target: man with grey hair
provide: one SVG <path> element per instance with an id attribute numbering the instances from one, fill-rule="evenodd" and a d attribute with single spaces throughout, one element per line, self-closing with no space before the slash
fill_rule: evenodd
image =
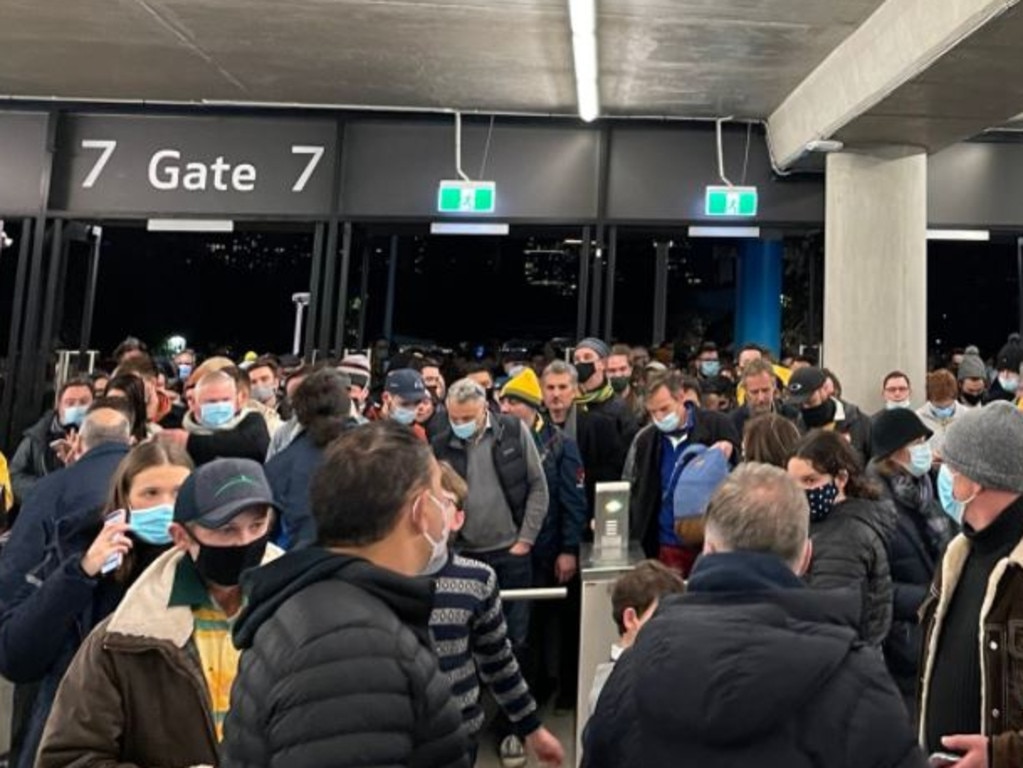
<path id="1" fill-rule="evenodd" d="M 448 462 L 468 484 L 469 490 L 464 509 L 467 520 L 459 535 L 459 550 L 486 563 L 494 569 L 501 589 L 530 588 L 532 584 L 531 549 L 543 525 L 548 508 L 549 493 L 540 457 L 533 438 L 515 416 L 493 414 L 488 410 L 486 392 L 476 381 L 466 378 L 452 384 L 447 393 L 448 427 L 430 443 L 437 458 Z M 517 655 L 522 653 L 527 640 L 529 620 L 529 603 L 518 601 L 505 603 L 509 638 Z"/>
<path id="2" fill-rule="evenodd" d="M 860 597 L 854 590 L 809 590 L 800 579 L 813 553 L 808 537 L 809 509 L 802 490 L 779 468 L 752 463 L 738 467 L 715 493 L 707 512 L 704 554 L 695 566 L 685 594 L 664 598 L 632 648 L 623 654 L 603 691 L 584 738 L 583 768 L 614 768 L 625 765 L 664 768 L 680 764 L 732 768 L 751 766 L 821 765 L 830 768 L 906 768 L 926 765 L 898 692 L 877 652 L 858 642 Z"/>
<path id="3" fill-rule="evenodd" d="M 267 456 L 270 438 L 267 422 L 261 413 L 244 406 L 245 396 L 238 388 L 239 374 L 238 369 L 232 367 L 208 372 L 197 382 L 189 413 L 184 417 L 183 430 L 166 430 L 159 434 L 160 439 L 171 440 L 185 447 L 197 467 L 219 458 L 247 458 L 262 463 Z"/>

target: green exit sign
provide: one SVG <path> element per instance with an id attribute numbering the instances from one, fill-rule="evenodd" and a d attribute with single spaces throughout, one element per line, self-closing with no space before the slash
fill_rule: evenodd
<path id="1" fill-rule="evenodd" d="M 495 212 L 496 192 L 496 183 L 491 181 L 473 181 L 448 180 L 440 182 L 438 197 L 438 211 L 442 213 L 461 213 L 476 214 L 491 213 Z"/>
<path id="2" fill-rule="evenodd" d="M 732 216 L 749 217 L 756 216 L 758 207 L 758 195 L 756 187 L 718 186 L 707 186 L 705 196 L 705 212 L 707 216 L 721 217 Z"/>

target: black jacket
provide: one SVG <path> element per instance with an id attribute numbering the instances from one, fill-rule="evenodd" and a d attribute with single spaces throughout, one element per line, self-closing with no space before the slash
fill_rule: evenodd
<path id="1" fill-rule="evenodd" d="M 576 436 L 586 473 L 585 480 L 588 504 L 592 510 L 596 483 L 620 481 L 627 454 L 638 429 L 638 422 L 626 402 L 620 396 L 616 395 L 609 400 L 576 405 Z"/>
<path id="2" fill-rule="evenodd" d="M 896 527 L 896 514 L 890 502 L 851 498 L 836 504 L 829 516 L 822 521 L 811 522 L 810 531 L 813 547 L 813 556 L 806 580 L 811 587 L 826 589 L 848 586 L 857 586 L 862 600 L 861 636 L 867 643 L 880 647 L 888 633 L 892 622 L 892 602 L 893 594 L 888 552 Z"/>
<path id="3" fill-rule="evenodd" d="M 66 437 L 66 431 L 58 425 L 55 411 L 49 411 L 41 419 L 26 430 L 9 464 L 12 490 L 17 502 L 23 504 L 39 479 L 63 467 L 55 453 L 49 446 L 50 442 Z"/>
<path id="4" fill-rule="evenodd" d="M 857 641 L 858 599 L 848 589 L 823 593 L 806 589 L 782 562 L 771 555 L 739 552 L 706 556 L 698 560 L 685 595 L 666 597 L 657 612 L 640 633 L 635 646 L 620 658 L 604 689 L 584 737 L 583 768 L 911 768 L 926 766 L 901 702 L 878 653 Z"/>
<path id="5" fill-rule="evenodd" d="M 467 742 L 459 709 L 452 699 L 449 682 L 439 670 L 427 627 L 432 605 L 432 580 L 406 578 L 360 559 L 311 548 L 291 553 L 248 574 L 243 583 L 248 601 L 234 628 L 235 643 L 243 652 L 225 727 L 222 768 L 269 766 L 276 768 L 343 768 L 347 766 L 408 766 L 412 768 L 468 766 Z"/>
<path id="6" fill-rule="evenodd" d="M 896 682 L 905 695 L 915 694 L 922 638 L 919 622 L 919 610 L 927 596 L 929 587 L 948 543 L 957 532 L 955 524 L 941 509 L 929 476 L 916 478 L 873 461 L 867 472 L 883 489 L 886 498 L 893 504 L 898 516 L 890 548 L 890 566 L 893 589 L 893 616 L 891 629 L 884 645 L 886 660 Z"/>
<path id="7" fill-rule="evenodd" d="M 645 427 L 638 433 L 630 450 L 622 478 L 630 482 L 630 539 L 641 542 L 647 557 L 656 557 L 659 549 L 659 527 L 658 523 L 662 500 L 661 469 L 662 433 L 652 424 Z M 729 417 L 721 412 L 697 409 L 694 415 L 695 421 L 689 436 L 688 444 L 700 444 L 709 446 L 720 441 L 727 441 L 733 445 L 732 463 L 737 460 L 740 447 L 740 439 Z"/>
<path id="8" fill-rule="evenodd" d="M 755 417 L 750 411 L 748 403 L 747 404 L 737 408 L 729 414 L 738 435 L 741 440 L 747 421 Z M 799 422 L 799 410 L 790 405 L 782 403 L 776 401 L 774 412 L 795 423 Z"/>
<path id="9" fill-rule="evenodd" d="M 832 398 L 835 408 L 834 422 L 836 431 L 849 437 L 850 443 L 859 453 L 865 465 L 871 459 L 871 426 L 870 417 L 862 412 L 857 406 L 837 398 Z M 801 412 L 796 420 L 796 423 L 802 433 L 808 432 L 811 428 L 806 422 Z"/>
<path id="10" fill-rule="evenodd" d="M 197 467 L 219 458 L 248 458 L 261 463 L 265 461 L 270 442 L 270 437 L 264 416 L 251 410 L 233 429 L 214 431 L 208 434 L 193 433 L 188 436 L 187 450 Z"/>

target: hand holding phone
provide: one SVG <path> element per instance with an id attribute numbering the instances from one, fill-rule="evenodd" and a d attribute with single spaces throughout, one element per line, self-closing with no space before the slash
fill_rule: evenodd
<path id="1" fill-rule="evenodd" d="M 110 513 L 106 516 L 104 526 L 82 559 L 81 565 L 83 572 L 92 577 L 105 575 L 117 569 L 122 564 L 124 556 L 132 548 L 132 540 L 126 535 L 130 527 L 127 522 L 127 512 L 122 509 Z"/>

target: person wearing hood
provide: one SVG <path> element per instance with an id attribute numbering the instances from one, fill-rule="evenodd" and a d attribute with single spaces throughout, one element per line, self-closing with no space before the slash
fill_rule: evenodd
<path id="1" fill-rule="evenodd" d="M 842 399 L 840 395 L 840 387 L 835 387 L 833 395 L 829 390 L 836 385 L 829 383 L 830 373 L 822 369 L 814 367 L 805 367 L 793 372 L 786 390 L 788 403 L 798 408 L 799 412 L 796 422 L 802 433 L 815 429 L 832 430 L 844 436 L 859 454 L 863 464 L 870 460 L 870 418 L 856 406 Z"/>
<path id="2" fill-rule="evenodd" d="M 217 766 L 224 719 L 231 702 L 231 686 L 237 671 L 239 653 L 231 643 L 230 626 L 242 606 L 241 573 L 278 557 L 281 551 L 268 543 L 275 505 L 260 464 L 246 459 L 220 459 L 198 468 L 184 480 L 177 492 L 171 522 L 163 522 L 174 546 L 157 558 L 138 578 L 111 615 L 92 631 L 74 658 L 60 686 L 42 740 L 35 768 L 63 768 L 67 766 Z M 131 550 L 122 525 L 106 525 L 100 535 L 125 558 Z"/>
<path id="3" fill-rule="evenodd" d="M 855 587 L 861 601 L 861 639 L 879 649 L 891 628 L 893 609 L 893 593 L 888 552 L 896 527 L 896 514 L 891 503 L 882 500 L 880 489 L 865 476 L 861 462 L 844 437 L 833 431 L 815 430 L 805 436 L 788 462 L 788 474 L 803 488 L 809 504 L 810 530 L 814 554 L 806 573 L 806 581 L 813 588 Z"/>
<path id="4" fill-rule="evenodd" d="M 1010 335 L 1007 342 L 998 353 L 995 366 L 997 373 L 996 379 L 991 383 L 985 398 L 985 402 L 1004 401 L 1016 401 L 1020 394 L 1020 375 L 1023 364 L 1023 346 L 1020 341 L 1020 335 L 1015 333 Z"/>
<path id="5" fill-rule="evenodd" d="M 447 556 L 448 503 L 444 497 L 440 468 L 428 445 L 400 425 L 386 419 L 345 432 L 328 447 L 323 464 L 313 478 L 309 495 L 322 546 L 300 550 L 252 573 L 245 582 L 247 605 L 233 627 L 235 643 L 243 652 L 226 725 L 222 768 L 259 768 L 286 765 L 290 768 L 342 768 L 346 766 L 397 765 L 436 768 L 468 766 L 468 742 L 449 683 L 439 669 L 427 625 L 433 606 L 433 581 L 418 577 Z"/>
<path id="6" fill-rule="evenodd" d="M 165 430 L 159 435 L 160 439 L 170 439 L 184 446 L 198 467 L 219 458 L 244 458 L 262 463 L 267 455 L 270 439 L 266 420 L 260 413 L 243 407 L 246 397 L 238 385 L 237 368 L 226 368 L 205 373 L 197 382 L 191 400 L 190 412 L 185 417 L 182 430 Z"/>
<path id="7" fill-rule="evenodd" d="M 987 391 L 989 379 L 986 365 L 980 357 L 978 347 L 970 346 L 965 350 L 961 361 L 957 369 L 956 374 L 959 390 L 958 400 L 965 408 L 973 408 L 982 404 Z"/>
<path id="8" fill-rule="evenodd" d="M 905 700 L 909 712 L 914 713 L 921 640 L 918 614 L 945 548 L 957 531 L 953 523 L 942 511 L 930 474 L 933 456 L 930 444 L 933 434 L 915 413 L 907 410 L 882 411 L 874 416 L 871 431 L 873 460 L 868 468 L 868 476 L 880 486 L 884 497 L 894 505 L 898 518 L 890 550 L 890 564 L 893 589 L 893 612 L 892 625 L 884 644 L 885 657 L 890 671 Z"/>
<path id="9" fill-rule="evenodd" d="M 716 492 L 707 511 L 704 555 L 696 564 L 684 594 L 665 596 L 631 648 L 621 655 L 603 691 L 583 737 L 583 768 L 668 768 L 688 766 L 787 768 L 812 765 L 833 768 L 924 768 L 926 764 L 897 692 L 878 653 L 858 640 L 860 600 L 853 590 L 808 590 L 800 578 L 807 570 L 814 550 L 808 536 L 810 517 L 806 496 L 780 468 L 752 463 L 737 468 Z"/>

